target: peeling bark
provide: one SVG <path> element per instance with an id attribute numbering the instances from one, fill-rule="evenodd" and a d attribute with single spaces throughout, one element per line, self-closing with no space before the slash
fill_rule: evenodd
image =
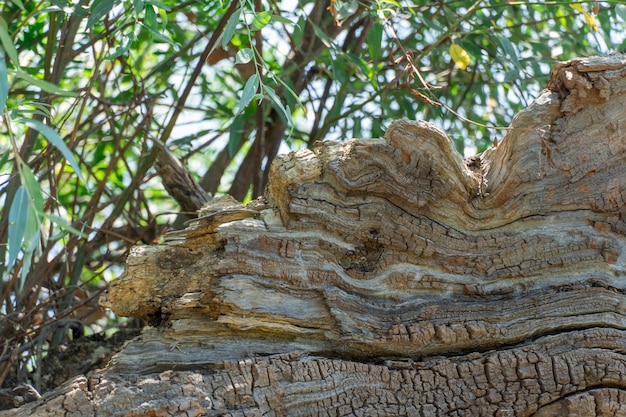
<path id="1" fill-rule="evenodd" d="M 130 255 L 125 274 L 112 283 L 100 303 L 120 314 L 148 320 L 152 325 L 89 379 L 80 378 L 17 411 L 42 416 L 81 407 L 82 415 L 163 415 L 296 416 L 321 415 L 528 416 L 626 416 L 626 132 L 624 106 L 626 99 L 626 57 L 618 56 L 578 59 L 557 65 L 546 90 L 515 119 L 501 144 L 464 161 L 443 132 L 428 123 L 399 121 L 389 127 L 384 139 L 328 142 L 278 158 L 272 166 L 266 196 L 245 206 L 227 197 L 211 201 L 184 231 L 169 234 L 164 245 L 135 247 Z"/>

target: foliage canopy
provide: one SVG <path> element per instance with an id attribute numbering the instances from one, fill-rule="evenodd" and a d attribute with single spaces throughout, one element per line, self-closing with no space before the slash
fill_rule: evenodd
<path id="1" fill-rule="evenodd" d="M 449 133 L 458 149 L 484 150 L 517 113 L 539 93 L 555 60 L 617 52 L 626 48 L 626 6 L 620 1 L 555 1 L 471 0 L 419 2 L 386 0 L 281 2 L 273 0 L 91 0 L 6 0 L 0 11 L 0 250 L 0 332 L 2 339 L 0 382 L 5 385 L 28 380 L 43 390 L 49 383 L 41 373 L 41 359 L 75 335 L 100 329 L 108 323 L 94 303 L 105 283 L 119 273 L 127 250 L 137 242 L 156 243 L 165 231 L 179 225 L 183 216 L 167 215 L 199 208 L 164 183 L 164 165 L 173 164 L 209 194 L 226 192 L 241 200 L 260 196 L 266 184 L 269 165 L 278 152 L 312 145 L 316 140 L 380 137 L 390 121 L 401 118 L 424 119 L 440 124 Z M 176 157 L 164 163 L 163 154 Z"/>

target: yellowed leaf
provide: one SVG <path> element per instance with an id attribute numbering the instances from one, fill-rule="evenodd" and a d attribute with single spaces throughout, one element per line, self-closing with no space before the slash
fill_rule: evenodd
<path id="1" fill-rule="evenodd" d="M 456 66 L 462 70 L 464 70 L 471 64 L 471 59 L 469 55 L 466 50 L 456 43 L 452 43 L 450 47 L 450 54 L 452 59 Z"/>

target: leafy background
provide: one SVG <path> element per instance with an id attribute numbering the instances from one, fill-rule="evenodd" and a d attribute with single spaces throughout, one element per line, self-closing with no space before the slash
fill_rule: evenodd
<path id="1" fill-rule="evenodd" d="M 40 393 L 59 383 L 46 370 L 45 361 L 67 351 L 76 340 L 106 336 L 142 324 L 123 320 L 99 309 L 95 301 L 107 282 L 122 274 L 124 258 L 133 244 L 157 244 L 165 232 L 181 227 L 181 222 L 214 194 L 228 193 L 245 202 L 263 193 L 269 167 L 277 153 L 307 147 L 319 140 L 381 137 L 391 121 L 401 118 L 429 120 L 445 128 L 460 153 L 480 152 L 504 134 L 514 115 L 540 94 L 554 62 L 580 56 L 616 53 L 626 48 L 626 6 L 620 1 L 531 1 L 477 0 L 416 2 L 385 0 L 342 1 L 212 0 L 52 0 L 48 1 L 6 0 L 0 11 L 0 268 L 0 384 L 4 389 L 28 382 Z M 197 191 L 195 201 L 180 195 L 169 182 L 167 167 L 173 168 Z"/>

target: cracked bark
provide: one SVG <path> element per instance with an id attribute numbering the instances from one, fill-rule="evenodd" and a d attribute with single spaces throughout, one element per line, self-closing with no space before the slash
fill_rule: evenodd
<path id="1" fill-rule="evenodd" d="M 122 315 L 146 319 L 152 323 L 102 370 L 74 380 L 44 398 L 2 415 L 50 415 L 65 412 L 81 415 L 223 415 L 234 416 L 269 415 L 578 416 L 626 416 L 626 133 L 624 121 L 626 94 L 626 56 L 579 59 L 557 65 L 547 88 L 529 108 L 518 115 L 500 145 L 464 162 L 444 133 L 428 123 L 399 121 L 390 126 L 384 138 L 325 143 L 278 158 L 272 165 L 266 197 L 245 206 L 227 197 L 212 201 L 184 231 L 170 234 L 164 245 L 135 247 L 128 259 L 125 274 L 111 284 L 101 303 Z"/>

